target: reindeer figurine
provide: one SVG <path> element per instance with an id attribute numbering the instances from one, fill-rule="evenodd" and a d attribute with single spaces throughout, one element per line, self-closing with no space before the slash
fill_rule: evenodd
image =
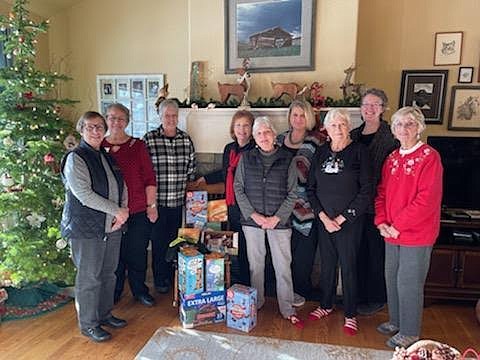
<path id="1" fill-rule="evenodd" d="M 354 94 L 360 96 L 364 89 L 364 84 L 360 84 L 352 83 L 351 80 L 353 74 L 356 69 L 353 65 L 343 71 L 346 75 L 344 80 L 341 86 L 340 87 L 342 90 L 344 99 Z"/>
<path id="2" fill-rule="evenodd" d="M 241 68 L 237 69 L 237 73 L 239 76 L 237 79 L 237 84 L 226 83 L 222 83 L 218 82 L 218 88 L 220 95 L 220 99 L 222 103 L 226 103 L 230 96 L 236 96 L 239 100 L 242 106 L 248 106 L 248 94 L 250 87 L 250 74 L 248 73 L 248 69 L 251 61 L 247 58 L 243 60 Z"/>
<path id="3" fill-rule="evenodd" d="M 158 111 L 159 107 L 162 101 L 163 101 L 167 98 L 169 94 L 168 89 L 168 83 L 167 83 L 159 90 L 157 98 L 155 102 L 155 107 L 158 113 Z"/>
<path id="4" fill-rule="evenodd" d="M 302 94 L 306 91 L 306 87 L 301 88 L 298 84 L 292 82 L 290 83 L 275 83 L 271 82 L 272 90 L 273 88 L 273 93 L 272 97 L 276 100 L 278 100 L 285 94 L 289 96 L 292 100 L 296 99 L 297 95 L 298 93 L 299 95 L 300 90 L 303 89 Z"/>

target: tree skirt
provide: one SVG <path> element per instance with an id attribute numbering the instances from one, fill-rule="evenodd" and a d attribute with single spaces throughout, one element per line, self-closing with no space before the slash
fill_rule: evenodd
<path id="1" fill-rule="evenodd" d="M 184 329 L 179 327 L 163 328 L 158 329 L 152 337 L 137 355 L 135 360 L 151 360 L 155 359 L 176 360 L 223 360 L 227 359 L 232 360 L 246 359 L 250 360 L 285 359 L 292 360 L 303 359 L 342 360 L 384 360 L 391 359 L 393 352 L 362 348 L 311 343 L 263 337 L 201 331 L 193 329 Z"/>
<path id="2" fill-rule="evenodd" d="M 3 308 L 0 308 L 0 317 L 2 321 L 5 321 L 38 316 L 42 314 L 58 308 L 66 304 L 72 299 L 64 288 L 52 284 L 44 283 L 39 284 L 29 285 L 20 288 L 8 287 L 5 288 L 8 294 L 8 299 L 3 304 Z"/>

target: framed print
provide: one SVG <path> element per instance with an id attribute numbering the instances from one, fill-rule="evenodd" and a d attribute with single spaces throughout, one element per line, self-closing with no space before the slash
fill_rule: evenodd
<path id="1" fill-rule="evenodd" d="M 460 65 L 461 63 L 462 50 L 463 32 L 462 31 L 458 32 L 437 32 L 435 35 L 434 66 L 448 65 Z"/>
<path id="2" fill-rule="evenodd" d="M 114 80 L 112 79 L 102 79 L 100 82 L 100 86 L 101 98 L 104 99 L 113 99 L 114 97 Z"/>
<path id="3" fill-rule="evenodd" d="M 152 98 L 155 99 L 159 96 L 158 95 L 160 89 L 160 85 L 159 87 L 160 81 L 158 80 L 148 80 L 147 82 L 148 98 Z"/>
<path id="4" fill-rule="evenodd" d="M 144 80 L 132 80 L 132 98 L 136 98 L 136 99 L 145 97 L 145 89 Z"/>
<path id="5" fill-rule="evenodd" d="M 453 86 L 451 94 L 450 106 L 448 124 L 448 129 L 451 130 L 474 131 L 480 131 L 480 86 L 465 86 Z"/>
<path id="6" fill-rule="evenodd" d="M 107 112 L 107 108 L 108 106 L 113 104 L 113 102 L 111 101 L 102 101 L 101 104 L 101 111 L 100 113 L 105 116 Z"/>
<path id="7" fill-rule="evenodd" d="M 427 124 L 442 124 L 443 120 L 444 105 L 446 93 L 446 88 L 448 77 L 448 70 L 403 70 L 401 82 L 399 107 L 410 106 L 415 106 L 419 107 L 424 115 Z"/>
<path id="8" fill-rule="evenodd" d="M 123 80 L 117 80 L 116 83 L 117 88 L 116 89 L 116 97 L 119 98 L 130 98 L 130 87 L 129 85 L 130 81 L 121 79 Z"/>
<path id="9" fill-rule="evenodd" d="M 473 74 L 474 68 L 472 67 L 461 67 L 459 68 L 458 79 L 458 83 L 472 83 L 473 78 Z"/>
<path id="10" fill-rule="evenodd" d="M 246 58 L 250 59 L 249 71 L 256 72 L 301 71 L 314 70 L 314 62 L 315 10 L 316 0 L 225 0 L 225 73 L 234 73 L 237 69 L 242 67 L 242 61 Z"/>

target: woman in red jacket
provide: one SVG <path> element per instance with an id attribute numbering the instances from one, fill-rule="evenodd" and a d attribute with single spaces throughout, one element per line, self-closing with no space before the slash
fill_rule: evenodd
<path id="1" fill-rule="evenodd" d="M 381 181 L 378 186 L 375 204 L 375 224 L 386 241 L 385 271 L 389 316 L 389 321 L 380 325 L 376 330 L 387 335 L 394 335 L 385 343 L 392 348 L 398 346 L 407 347 L 419 339 L 423 308 L 423 289 L 429 267 L 432 248 L 439 233 L 442 190 L 442 176 L 443 170 L 439 154 L 431 147 L 420 141 L 420 134 L 426 128 L 422 112 L 416 107 L 405 107 L 398 110 L 392 117 L 392 133 L 400 141 L 401 147 L 390 154 L 383 165 Z"/>

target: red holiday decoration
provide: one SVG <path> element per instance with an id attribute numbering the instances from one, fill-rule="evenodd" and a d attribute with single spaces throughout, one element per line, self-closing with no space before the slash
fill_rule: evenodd
<path id="1" fill-rule="evenodd" d="M 33 94 L 30 90 L 30 92 L 27 92 L 23 94 L 23 97 L 29 100 L 31 100 L 33 98 Z"/>

